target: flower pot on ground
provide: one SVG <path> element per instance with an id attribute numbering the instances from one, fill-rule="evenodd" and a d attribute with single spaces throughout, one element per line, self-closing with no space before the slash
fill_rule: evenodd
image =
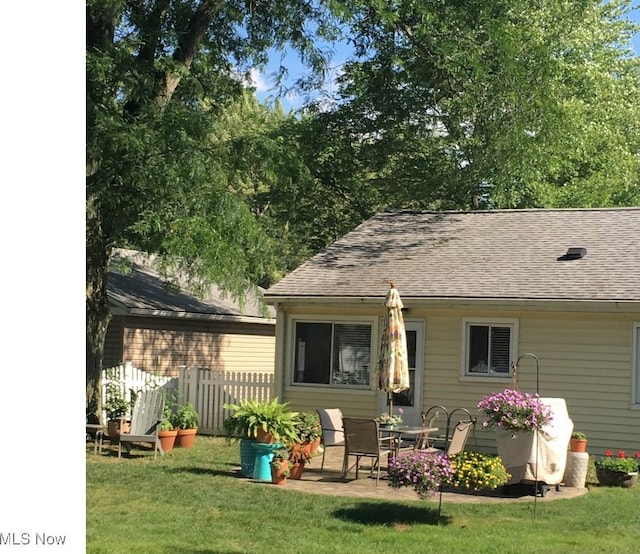
<path id="1" fill-rule="evenodd" d="M 162 428 L 159 432 L 159 438 L 163 452 L 167 453 L 171 451 L 174 447 L 178 431 L 179 430 L 174 429 L 170 429 L 162 430 Z"/>
<path id="2" fill-rule="evenodd" d="M 172 420 L 173 426 L 177 429 L 176 446 L 184 448 L 191 448 L 194 443 L 198 428 L 199 415 L 192 403 L 187 402 L 177 409 Z"/>
<path id="3" fill-rule="evenodd" d="M 288 403 L 280 403 L 277 397 L 270 401 L 248 400 L 237 405 L 233 404 L 225 404 L 224 408 L 233 411 L 232 415 L 227 418 L 224 423 L 225 434 L 229 437 L 235 437 L 240 438 L 244 436 L 255 439 L 259 442 L 272 444 L 279 442 L 287 444 L 300 441 L 295 428 L 295 419 L 297 412 L 289 410 Z"/>
<path id="4" fill-rule="evenodd" d="M 580 432 L 574 432 L 571 436 L 569 446 L 571 452 L 586 452 L 587 438 L 585 434 Z"/>
<path id="5" fill-rule="evenodd" d="M 279 485 L 284 485 L 288 476 L 290 475 L 289 463 L 289 451 L 285 448 L 279 448 L 274 451 L 272 459 L 270 463 L 271 469 L 272 483 Z"/>
<path id="6" fill-rule="evenodd" d="M 111 443 L 115 445 L 119 444 L 120 433 L 130 433 L 130 421 L 125 419 L 109 419 L 107 423 L 107 433 L 109 437 Z"/>
<path id="7" fill-rule="evenodd" d="M 317 413 L 305 412 L 299 412 L 295 417 L 295 430 L 299 438 L 299 447 L 305 450 L 309 458 L 317 453 L 321 440 L 321 435 L 322 431 L 320 419 Z"/>
<path id="8" fill-rule="evenodd" d="M 635 459 L 626 456 L 624 451 L 618 451 L 617 457 L 614 457 L 612 451 L 607 450 L 604 457 L 594 462 L 597 477 L 600 484 L 610 486 L 619 486 L 629 488 L 634 486 L 637 480 L 638 474 L 638 465 Z"/>
<path id="9" fill-rule="evenodd" d="M 302 476 L 303 471 L 306 464 L 310 463 L 311 459 L 311 445 L 310 441 L 305 443 L 292 443 L 289 448 L 289 459 L 291 471 L 291 478 L 293 479 L 300 480 Z"/>

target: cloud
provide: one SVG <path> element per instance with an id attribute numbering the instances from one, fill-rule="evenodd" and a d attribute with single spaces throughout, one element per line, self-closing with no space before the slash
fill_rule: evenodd
<path id="1" fill-rule="evenodd" d="M 247 77 L 247 83 L 256 89 L 256 92 L 268 92 L 271 86 L 266 79 L 263 73 L 255 68 L 251 68 Z"/>

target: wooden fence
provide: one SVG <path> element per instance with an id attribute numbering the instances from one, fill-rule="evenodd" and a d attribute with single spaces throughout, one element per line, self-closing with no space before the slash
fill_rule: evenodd
<path id="1" fill-rule="evenodd" d="M 223 407 L 227 403 L 236 404 L 242 401 L 252 399 L 268 402 L 273 396 L 273 374 L 261 372 L 233 371 L 214 370 L 207 368 L 179 367 L 179 378 L 158 377 L 133 367 L 130 362 L 103 371 L 103 402 L 106 397 L 106 384 L 111 383 L 117 384 L 127 399 L 131 400 L 131 395 L 139 391 L 160 387 L 168 391 L 176 391 L 179 403 L 190 401 L 199 413 L 199 432 L 203 434 L 219 435 L 223 434 L 222 423 L 231 412 Z"/>

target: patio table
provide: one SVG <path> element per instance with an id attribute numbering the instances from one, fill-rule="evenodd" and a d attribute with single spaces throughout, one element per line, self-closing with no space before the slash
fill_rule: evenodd
<path id="1" fill-rule="evenodd" d="M 401 442 L 401 437 L 404 435 L 410 435 L 416 437 L 416 438 L 421 435 L 427 435 L 438 431 L 437 427 L 401 425 L 395 425 L 388 427 L 380 427 L 380 432 L 382 436 L 394 436 L 394 455 L 398 455 Z"/>

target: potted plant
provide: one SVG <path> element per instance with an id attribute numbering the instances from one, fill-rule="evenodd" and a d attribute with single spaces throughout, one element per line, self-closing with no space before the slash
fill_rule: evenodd
<path id="1" fill-rule="evenodd" d="M 402 416 L 402 408 L 399 409 L 400 414 L 398 415 L 389 414 L 388 412 L 381 413 L 379 417 L 375 418 L 379 424 L 380 428 L 387 428 L 402 424 L 403 421 Z"/>
<path id="2" fill-rule="evenodd" d="M 274 450 L 272 459 L 270 463 L 272 479 L 272 483 L 280 485 L 284 485 L 286 483 L 286 479 L 290 474 L 289 463 L 289 456 L 290 454 L 288 449 L 284 447 Z"/>
<path id="3" fill-rule="evenodd" d="M 119 444 L 120 432 L 129 432 L 129 422 L 124 419 L 130 410 L 130 406 L 125 397 L 119 384 L 110 381 L 106 386 L 106 396 L 104 406 L 106 412 L 107 422 L 107 431 L 112 444 Z"/>
<path id="4" fill-rule="evenodd" d="M 569 446 L 571 452 L 582 453 L 586 452 L 587 438 L 585 434 L 581 432 L 573 432 L 571 436 Z"/>
<path id="5" fill-rule="evenodd" d="M 494 427 L 508 431 L 532 432 L 541 428 L 549 423 L 552 418 L 551 409 L 542 402 L 538 394 L 533 395 L 510 389 L 505 389 L 504 391 L 486 396 L 478 403 L 477 408 L 484 414 L 486 418 L 482 425 L 486 428 Z"/>
<path id="6" fill-rule="evenodd" d="M 238 405 L 230 404 L 223 405 L 227 409 L 232 409 L 234 413 L 226 428 L 233 433 L 240 433 L 244 436 L 253 437 L 257 442 L 273 444 L 277 442 L 290 443 L 299 441 L 295 425 L 296 412 L 289 410 L 288 403 L 280 403 L 277 397 L 270 401 L 248 400 L 244 401 Z"/>
<path id="7" fill-rule="evenodd" d="M 172 422 L 174 426 L 177 430 L 176 445 L 185 448 L 189 448 L 193 446 L 198 428 L 199 415 L 192 403 L 188 402 L 179 407 L 174 414 Z"/>
<path id="8" fill-rule="evenodd" d="M 300 447 L 305 449 L 310 456 L 316 453 L 320 444 L 322 431 L 320 419 L 317 413 L 305 412 L 298 412 L 294 419 L 296 432 L 299 438 Z"/>
<path id="9" fill-rule="evenodd" d="M 619 450 L 615 458 L 611 450 L 606 450 L 605 456 L 595 462 L 596 475 L 600 484 L 614 486 L 619 486 L 629 488 L 635 484 L 638 474 L 638 462 L 633 458 L 626 456 L 624 451 Z"/>
<path id="10" fill-rule="evenodd" d="M 173 422 L 176 405 L 175 396 L 176 396 L 174 391 L 168 392 L 164 391 L 165 401 L 164 403 L 163 418 L 159 432 L 159 439 L 161 443 L 162 449 L 165 453 L 171 451 L 174 447 L 178 431 L 175 427 Z"/>
<path id="11" fill-rule="evenodd" d="M 227 440 L 240 440 L 240 450 L 241 474 L 247 478 L 253 475 L 256 456 L 252 443 L 266 439 L 262 436 L 258 439 L 258 433 L 262 434 L 269 429 L 272 437 L 267 440 L 284 440 L 288 444 L 298 439 L 295 429 L 294 422 L 295 412 L 288 411 L 287 404 L 281 404 L 276 397 L 273 401 L 246 400 L 238 404 L 225 404 L 224 408 L 233 412 L 223 421 L 223 427 Z"/>
<path id="12" fill-rule="evenodd" d="M 304 469 L 305 465 L 311 461 L 311 455 L 308 449 L 303 446 L 299 443 L 293 443 L 289 448 L 289 463 L 291 470 L 291 478 L 293 479 L 300 480 Z"/>

